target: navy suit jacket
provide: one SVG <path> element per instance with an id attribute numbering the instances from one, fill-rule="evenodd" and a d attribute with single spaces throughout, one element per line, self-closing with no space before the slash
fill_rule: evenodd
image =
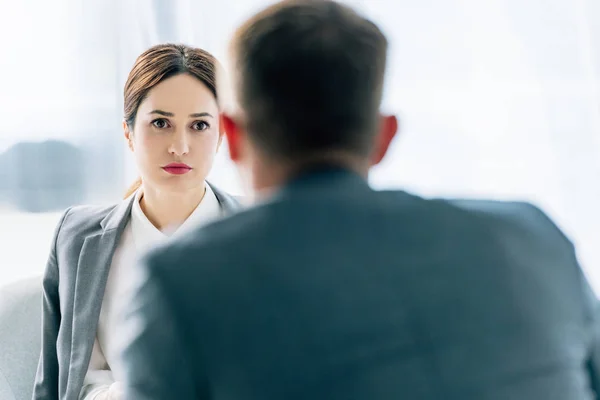
<path id="1" fill-rule="evenodd" d="M 171 243 L 151 253 L 141 262 L 146 274 L 129 308 L 123 329 L 124 340 L 123 363 L 127 399 L 290 400 L 294 399 L 387 400 L 409 399 L 538 400 L 568 400 L 593 399 L 598 376 L 599 354 L 598 304 L 577 261 L 573 246 L 545 214 L 530 204 L 487 201 L 428 200 L 398 191 L 373 191 L 362 178 L 344 170 L 325 168 L 312 170 L 292 181 L 268 202 L 201 229 L 182 242 Z"/>

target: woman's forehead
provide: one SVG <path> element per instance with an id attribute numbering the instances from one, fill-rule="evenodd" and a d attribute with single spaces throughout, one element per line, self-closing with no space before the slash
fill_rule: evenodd
<path id="1" fill-rule="evenodd" d="M 150 112 L 157 109 L 175 114 L 176 116 L 192 114 L 204 112 L 216 113 L 218 109 L 217 103 L 213 94 L 203 82 L 196 78 L 188 74 L 182 74 L 167 79 L 161 82 L 152 88 L 140 105 L 140 111 Z"/>

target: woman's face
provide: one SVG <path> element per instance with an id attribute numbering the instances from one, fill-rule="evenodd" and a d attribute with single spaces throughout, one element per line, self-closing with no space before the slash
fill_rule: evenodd
<path id="1" fill-rule="evenodd" d="M 203 188 L 203 182 L 210 171 L 213 161 L 221 140 L 219 121 L 219 112 L 215 97 L 201 81 L 188 74 L 180 74 L 163 81 L 151 89 L 140 105 L 137 112 L 133 132 L 124 124 L 125 135 L 132 150 L 145 188 L 149 186 L 156 190 L 176 192 L 184 192 Z"/>

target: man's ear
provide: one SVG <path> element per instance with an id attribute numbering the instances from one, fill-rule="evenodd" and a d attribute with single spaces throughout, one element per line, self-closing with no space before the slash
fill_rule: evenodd
<path id="1" fill-rule="evenodd" d="M 132 151 L 134 150 L 133 145 L 133 140 L 132 133 L 126 121 L 123 121 L 122 125 L 124 133 L 124 135 L 127 141 L 127 144 L 130 150 Z"/>
<path id="2" fill-rule="evenodd" d="M 220 148 L 222 144 L 225 135 L 225 131 L 222 115 L 223 114 L 219 114 L 219 136 L 216 149 L 217 153 Z"/>
<path id="3" fill-rule="evenodd" d="M 240 161 L 242 150 L 242 132 L 239 125 L 234 118 L 227 114 L 223 113 L 220 118 L 221 118 L 221 125 L 227 140 L 229 151 L 229 156 L 232 161 L 236 163 Z"/>
<path id="4" fill-rule="evenodd" d="M 381 162 L 385 156 L 392 142 L 398 131 L 398 121 L 395 115 L 387 115 L 389 116 L 382 115 L 380 121 L 380 129 L 376 141 L 371 161 L 371 166 L 375 166 Z"/>

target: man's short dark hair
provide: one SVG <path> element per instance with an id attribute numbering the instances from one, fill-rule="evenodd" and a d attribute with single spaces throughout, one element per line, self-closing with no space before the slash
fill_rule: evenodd
<path id="1" fill-rule="evenodd" d="M 232 43 L 232 50 L 240 107 L 245 110 L 247 131 L 250 137 L 268 156 L 290 160 L 296 160 L 332 151 L 346 151 L 358 156 L 369 156 L 378 125 L 387 53 L 387 40 L 377 26 L 348 7 L 337 2 L 326 0 L 288 0 L 277 3 L 257 14 L 238 29 Z"/>

